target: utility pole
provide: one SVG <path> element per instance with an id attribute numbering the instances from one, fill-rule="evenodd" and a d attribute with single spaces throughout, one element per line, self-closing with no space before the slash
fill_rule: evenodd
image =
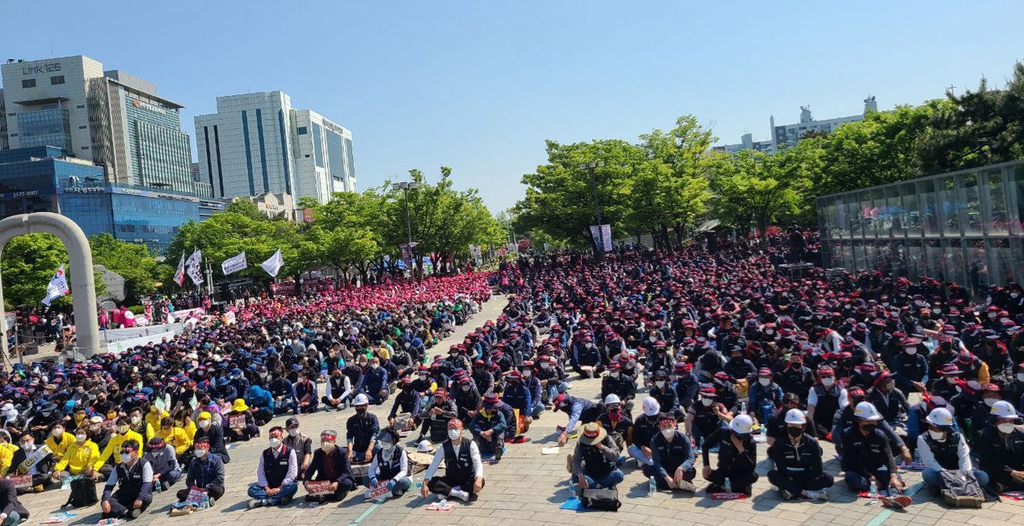
<path id="1" fill-rule="evenodd" d="M 597 234 L 595 237 L 595 261 L 602 261 L 604 257 L 604 249 L 603 234 L 601 229 L 602 221 L 601 207 L 599 202 L 597 185 L 595 173 L 595 167 L 604 167 L 605 161 L 601 160 L 579 164 L 579 169 L 588 170 L 592 189 L 597 229 Z"/>
<path id="2" fill-rule="evenodd" d="M 404 195 L 406 217 L 407 221 L 407 225 L 408 249 L 411 256 L 413 256 L 413 264 L 415 264 L 415 253 L 412 245 L 411 218 L 408 195 L 408 190 L 418 188 L 420 184 L 415 181 L 410 182 L 403 182 L 393 183 L 392 186 L 393 190 L 402 190 Z M 411 274 L 415 274 L 415 268 L 409 270 Z"/>

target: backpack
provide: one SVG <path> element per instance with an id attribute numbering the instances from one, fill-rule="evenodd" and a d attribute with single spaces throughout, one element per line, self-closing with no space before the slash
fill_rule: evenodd
<path id="1" fill-rule="evenodd" d="M 943 470 L 939 472 L 941 494 L 946 504 L 953 507 L 980 508 L 985 499 L 984 494 L 978 481 L 971 472 L 958 470 Z"/>
<path id="2" fill-rule="evenodd" d="M 584 489 L 580 498 L 582 505 L 586 508 L 591 509 L 611 511 L 617 511 L 621 506 L 621 502 L 619 501 L 617 489 L 613 488 L 605 488 L 601 489 Z"/>
<path id="3" fill-rule="evenodd" d="M 96 483 L 88 477 L 75 478 L 71 481 L 70 494 L 67 501 L 61 508 L 70 506 L 76 508 L 90 506 L 98 502 L 96 487 Z"/>

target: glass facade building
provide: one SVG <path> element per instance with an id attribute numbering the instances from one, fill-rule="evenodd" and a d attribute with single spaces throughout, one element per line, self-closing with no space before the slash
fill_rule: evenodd
<path id="1" fill-rule="evenodd" d="M 817 198 L 817 203 L 823 260 L 826 266 L 844 268 L 849 271 L 878 270 L 889 276 L 914 278 L 924 275 L 943 281 L 955 281 L 965 285 L 974 294 L 983 294 L 989 285 L 1004 285 L 1011 281 L 1024 284 L 1024 258 L 1021 251 L 1024 238 L 1024 161 L 1016 161 L 885 185 Z"/>
<path id="2" fill-rule="evenodd" d="M 72 144 L 70 118 L 69 111 L 58 107 L 27 113 L 18 113 L 18 121 L 17 135 L 20 139 L 21 147 L 54 146 L 64 149 L 70 149 Z"/>

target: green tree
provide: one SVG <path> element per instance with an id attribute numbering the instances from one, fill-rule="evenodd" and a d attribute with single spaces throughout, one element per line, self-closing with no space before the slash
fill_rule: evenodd
<path id="1" fill-rule="evenodd" d="M 807 181 L 800 179 L 790 158 L 783 152 L 773 156 L 751 150 L 743 150 L 733 157 L 726 159 L 717 165 L 718 172 L 712 180 L 712 187 L 717 195 L 715 205 L 719 217 L 724 222 L 740 228 L 757 228 L 759 235 L 763 241 L 768 226 L 779 220 L 797 212 L 802 192 L 806 189 Z"/>
<path id="2" fill-rule="evenodd" d="M 55 271 L 62 265 L 68 270 L 68 255 L 62 242 L 55 236 L 48 234 L 28 234 L 15 237 L 4 247 L 0 264 L 0 273 L 2 273 L 5 308 L 12 308 L 22 305 L 41 306 L 39 302 L 46 296 L 46 288 Z M 63 298 L 54 303 L 61 305 L 71 304 L 68 298 Z M 69 282 L 74 277 L 68 272 Z"/>
<path id="3" fill-rule="evenodd" d="M 90 238 L 94 264 L 105 266 L 107 269 L 120 275 L 125 279 L 126 293 L 126 304 L 138 304 L 141 297 L 152 294 L 156 290 L 157 264 L 155 258 L 150 255 L 148 249 L 145 245 L 130 243 L 118 240 L 109 234 L 101 234 Z"/>

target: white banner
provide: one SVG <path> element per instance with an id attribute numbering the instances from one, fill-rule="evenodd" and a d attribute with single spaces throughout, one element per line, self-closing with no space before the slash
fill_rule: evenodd
<path id="1" fill-rule="evenodd" d="M 169 340 L 175 338 L 175 332 L 167 332 L 157 333 L 124 340 L 107 344 L 107 354 L 119 354 L 128 351 L 137 346 L 143 346 L 148 344 L 161 342 L 165 337 Z"/>
<path id="2" fill-rule="evenodd" d="M 173 279 L 175 283 L 177 283 L 179 287 L 183 286 L 185 278 L 185 260 L 183 252 L 182 254 L 175 275 Z"/>
<path id="3" fill-rule="evenodd" d="M 595 245 L 595 247 L 600 246 L 603 252 L 610 252 L 612 249 L 612 243 L 610 226 L 608 223 L 603 225 L 591 225 L 590 229 Z"/>
<path id="4" fill-rule="evenodd" d="M 201 267 L 202 255 L 200 250 L 196 249 L 194 253 L 190 256 L 186 262 L 187 267 L 187 273 L 197 287 L 204 282 Z"/>
<path id="5" fill-rule="evenodd" d="M 193 317 L 198 318 L 205 314 L 205 309 L 201 307 L 199 308 L 180 310 L 169 313 L 167 321 L 170 323 L 183 322 L 187 319 Z"/>
<path id="6" fill-rule="evenodd" d="M 277 277 L 280 270 L 283 265 L 283 257 L 279 248 L 270 258 L 262 263 L 261 266 L 267 273 L 273 277 Z"/>
<path id="7" fill-rule="evenodd" d="M 70 292 L 67 282 L 64 267 L 62 264 L 51 279 L 46 289 L 46 296 L 40 301 L 47 306 L 50 306 L 52 301 L 66 295 Z"/>
<path id="8" fill-rule="evenodd" d="M 245 269 L 247 265 L 246 253 L 244 251 L 236 256 L 225 260 L 222 264 L 222 270 L 224 275 L 228 275 Z"/>
<path id="9" fill-rule="evenodd" d="M 113 343 L 158 333 L 172 332 L 176 335 L 180 334 L 184 329 L 183 324 L 179 323 L 120 329 L 116 329 L 101 331 L 101 335 L 106 343 Z"/>

